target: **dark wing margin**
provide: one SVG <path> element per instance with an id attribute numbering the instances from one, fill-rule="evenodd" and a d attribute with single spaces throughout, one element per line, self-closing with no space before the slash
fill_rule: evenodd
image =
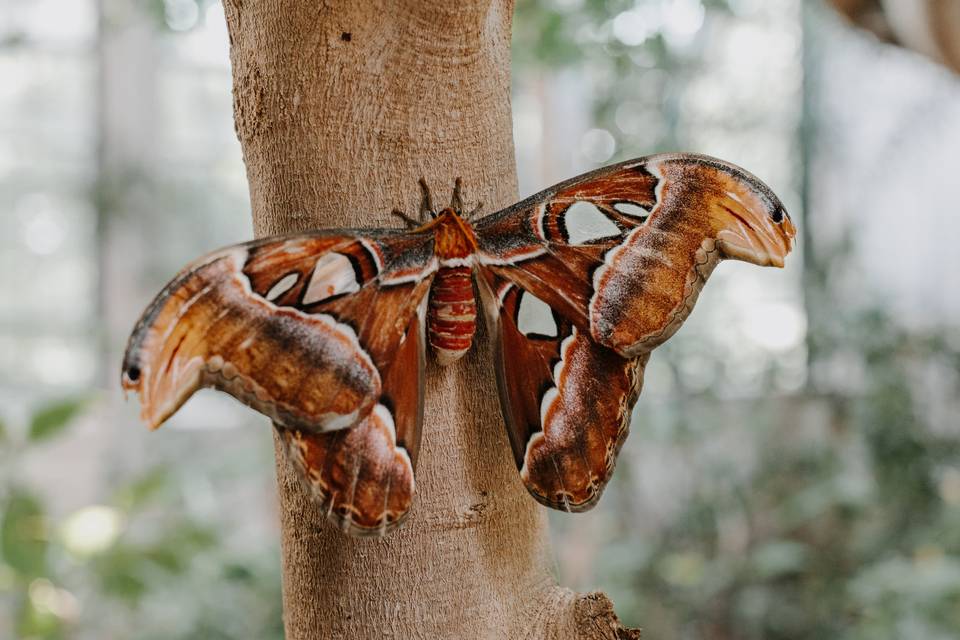
<path id="1" fill-rule="evenodd" d="M 430 286 L 436 268 L 431 235 L 381 232 L 332 232 L 269 239 L 221 249 L 189 266 L 168 284 L 147 308 L 131 335 L 123 362 L 122 385 L 140 395 L 143 418 L 152 429 L 160 425 L 200 387 L 212 387 L 225 391 L 284 426 L 308 432 L 323 432 L 351 427 L 372 411 L 383 392 L 383 375 L 398 352 L 398 348 Z"/>

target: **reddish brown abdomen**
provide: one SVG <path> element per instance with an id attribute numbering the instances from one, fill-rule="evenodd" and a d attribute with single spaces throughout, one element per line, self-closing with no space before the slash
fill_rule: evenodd
<path id="1" fill-rule="evenodd" d="M 428 316 L 429 342 L 435 350 L 439 363 L 445 365 L 457 360 L 470 348 L 475 330 L 476 307 L 470 266 L 442 267 L 437 274 L 431 289 Z"/>

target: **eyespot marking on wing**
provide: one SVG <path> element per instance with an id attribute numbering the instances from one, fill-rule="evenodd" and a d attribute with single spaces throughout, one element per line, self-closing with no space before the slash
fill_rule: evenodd
<path id="1" fill-rule="evenodd" d="M 274 284 L 267 293 L 265 297 L 267 301 L 272 302 L 291 289 L 299 279 L 300 273 L 294 272 L 286 275 Z"/>
<path id="2" fill-rule="evenodd" d="M 336 295 L 355 292 L 360 289 L 356 273 L 348 257 L 339 253 L 328 253 L 317 260 L 307 288 L 302 299 L 302 304 L 307 305 L 322 301 Z"/>
<path id="3" fill-rule="evenodd" d="M 536 335 L 556 338 L 558 329 L 550 307 L 543 301 L 535 296 L 526 292 L 521 292 L 521 296 L 517 314 L 517 327 L 522 334 L 526 336 Z"/>
<path id="4" fill-rule="evenodd" d="M 618 202 L 613 205 L 615 210 L 625 215 L 638 218 L 645 219 L 650 216 L 650 211 L 647 209 L 637 204 L 630 202 Z"/>
<path id="5" fill-rule="evenodd" d="M 578 201 L 569 207 L 562 216 L 569 244 L 584 244 L 590 241 L 621 236 L 620 228 L 594 204 L 584 201 Z"/>

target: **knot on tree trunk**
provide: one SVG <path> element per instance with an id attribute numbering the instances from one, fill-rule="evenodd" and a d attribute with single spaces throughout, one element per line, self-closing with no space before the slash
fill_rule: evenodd
<path id="1" fill-rule="evenodd" d="M 574 612 L 579 637 L 585 638 L 609 640 L 637 640 L 642 636 L 639 629 L 626 628 L 620 622 L 613 608 L 613 604 L 607 596 L 601 592 L 588 593 L 577 596 Z"/>
<path id="2" fill-rule="evenodd" d="M 524 631 L 516 636 L 532 640 L 637 640 L 642 636 L 640 630 L 628 628 L 622 625 L 609 598 L 601 592 L 581 594 L 565 588 L 553 586 L 548 589 L 543 605 L 535 617 L 524 622 Z"/>

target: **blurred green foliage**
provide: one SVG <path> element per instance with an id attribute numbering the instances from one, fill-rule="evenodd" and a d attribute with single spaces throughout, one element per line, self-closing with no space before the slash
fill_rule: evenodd
<path id="1" fill-rule="evenodd" d="M 29 440 L 37 442 L 51 438 L 67 427 L 70 422 L 83 408 L 83 402 L 75 399 L 67 399 L 54 402 L 47 406 L 43 407 L 34 414 L 30 422 L 28 434 Z"/>
<path id="2" fill-rule="evenodd" d="M 177 479 L 167 468 L 154 467 L 120 485 L 104 503 L 89 505 L 58 515 L 47 504 L 43 488 L 23 482 L 24 465 L 34 450 L 61 439 L 89 404 L 87 397 L 57 400 L 39 407 L 20 431 L 0 428 L 0 637 L 27 640 L 118 637 L 127 638 L 282 638 L 277 550 L 252 558 L 225 549 L 217 526 L 190 517 L 177 493 Z"/>
<path id="3" fill-rule="evenodd" d="M 666 5 L 662 0 L 519 0 L 516 5 L 513 35 L 513 67 L 515 83 L 528 82 L 539 74 L 574 67 L 580 69 L 591 97 L 594 124 L 614 133 L 617 139 L 617 157 L 624 159 L 633 155 L 678 149 L 680 143 L 677 127 L 680 80 L 699 64 L 701 52 L 699 46 L 683 47 L 673 46 L 661 30 L 655 29 L 639 43 L 627 43 L 616 37 L 612 24 L 616 16 L 633 9 Z M 629 102 L 634 117 L 660 125 L 628 133 L 614 124 L 616 108 Z M 703 0 L 699 3 L 710 20 L 731 12 L 728 0 Z M 670 76 L 671 82 L 653 82 L 643 76 L 651 71 L 663 78 Z"/>

